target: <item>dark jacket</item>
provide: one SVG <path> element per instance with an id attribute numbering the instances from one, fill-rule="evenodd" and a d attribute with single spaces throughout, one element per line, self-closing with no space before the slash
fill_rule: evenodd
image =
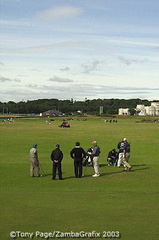
<path id="1" fill-rule="evenodd" d="M 63 154 L 61 150 L 58 148 L 56 148 L 56 149 L 52 151 L 51 155 L 51 159 L 52 161 L 57 160 L 60 162 L 61 162 L 63 158 Z"/>
<path id="2" fill-rule="evenodd" d="M 125 142 L 125 151 L 126 153 L 130 153 L 130 144 L 127 142 Z"/>
<path id="3" fill-rule="evenodd" d="M 116 160 L 118 158 L 118 154 L 114 148 L 113 150 L 111 150 L 108 154 L 107 160 L 109 158 L 111 158 L 112 160 Z"/>
<path id="4" fill-rule="evenodd" d="M 124 153 L 125 152 L 125 148 L 126 146 L 124 141 L 122 141 L 118 143 L 117 148 L 119 149 L 119 153 Z"/>
<path id="5" fill-rule="evenodd" d="M 100 150 L 99 145 L 98 147 L 97 145 L 93 147 L 93 149 L 92 153 L 93 157 L 96 157 L 100 155 Z"/>
<path id="6" fill-rule="evenodd" d="M 85 159 L 86 155 L 86 154 L 83 148 L 79 147 L 76 147 L 72 149 L 70 153 L 71 158 L 75 159 L 79 159 L 83 160 L 84 157 Z"/>

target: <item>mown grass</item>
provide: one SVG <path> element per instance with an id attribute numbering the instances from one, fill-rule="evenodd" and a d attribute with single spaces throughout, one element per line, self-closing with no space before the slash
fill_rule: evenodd
<path id="1" fill-rule="evenodd" d="M 11 231 L 34 232 L 38 231 L 45 232 L 61 231 L 62 232 L 72 231 L 77 232 L 83 231 L 88 232 L 96 231 L 101 233 L 104 231 L 120 231 L 122 240 L 131 240 L 142 239 L 140 240 L 158 239 L 158 225 L 159 221 L 158 216 L 159 205 L 158 176 L 159 159 L 158 155 L 159 143 L 159 123 L 135 123 L 135 118 L 128 118 L 118 119 L 118 123 L 105 123 L 103 118 L 90 118 L 86 121 L 74 119 L 70 121 L 71 129 L 58 128 L 62 120 L 58 118 L 49 125 L 46 124 L 44 119 L 17 119 L 11 124 L 8 123 L 4 124 L 0 123 L 1 161 L 1 239 L 7 240 L 12 238 L 8 235 Z M 73 162 L 69 155 L 70 150 L 74 147 L 76 141 L 80 141 L 82 147 L 86 150 L 90 147 L 93 140 L 97 140 L 101 150 L 100 165 L 101 177 L 93 179 L 91 176 L 94 172 L 91 166 L 84 169 L 85 177 L 80 179 L 74 179 Z M 123 137 L 127 137 L 131 144 L 131 163 L 134 169 L 130 172 L 123 172 L 123 168 L 108 167 L 106 161 L 107 154 L 110 149 L 115 148 L 117 144 Z M 64 181 L 51 181 L 52 164 L 50 158 L 50 154 L 56 143 L 59 143 L 64 154 L 64 158 L 62 164 Z M 39 159 L 46 176 L 41 178 L 30 178 L 29 173 L 30 164 L 28 154 L 33 142 L 38 142 Z"/>

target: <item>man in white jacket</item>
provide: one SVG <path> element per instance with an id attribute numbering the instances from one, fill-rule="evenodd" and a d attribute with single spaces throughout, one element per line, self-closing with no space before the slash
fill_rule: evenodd
<path id="1" fill-rule="evenodd" d="M 37 145 L 35 142 L 30 150 L 30 159 L 31 163 L 30 172 L 31 177 L 34 177 L 34 170 L 36 169 L 37 172 L 37 176 L 40 177 L 40 170 L 38 156 Z"/>

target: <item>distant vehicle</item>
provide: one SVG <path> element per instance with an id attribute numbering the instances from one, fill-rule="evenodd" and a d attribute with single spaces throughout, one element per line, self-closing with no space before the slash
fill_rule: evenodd
<path id="1" fill-rule="evenodd" d="M 66 128 L 70 128 L 70 124 L 66 122 L 64 122 L 58 127 Z"/>

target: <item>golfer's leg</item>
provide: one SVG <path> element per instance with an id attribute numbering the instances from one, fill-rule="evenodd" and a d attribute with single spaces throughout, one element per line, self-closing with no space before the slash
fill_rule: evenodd
<path id="1" fill-rule="evenodd" d="M 119 153 L 119 156 L 117 165 L 119 168 L 122 162 L 123 154 L 123 153 Z"/>
<path id="2" fill-rule="evenodd" d="M 33 177 L 34 175 L 34 167 L 32 162 L 31 161 L 30 172 L 30 176 Z"/>
<path id="3" fill-rule="evenodd" d="M 58 175 L 59 179 L 62 179 L 62 174 L 61 163 L 59 161 L 58 166 Z"/>
<path id="4" fill-rule="evenodd" d="M 125 159 L 124 157 L 122 160 L 123 165 L 125 165 L 129 170 L 131 167 L 131 166 Z"/>
<path id="5" fill-rule="evenodd" d="M 52 179 L 55 179 L 56 177 L 56 165 L 57 164 L 53 163 L 53 168 L 52 175 Z"/>
<path id="6" fill-rule="evenodd" d="M 99 174 L 99 157 L 94 157 L 93 160 L 94 165 L 93 163 L 94 167 L 95 174 Z"/>
<path id="7" fill-rule="evenodd" d="M 80 161 L 79 164 L 79 177 L 82 177 L 82 161 Z"/>

